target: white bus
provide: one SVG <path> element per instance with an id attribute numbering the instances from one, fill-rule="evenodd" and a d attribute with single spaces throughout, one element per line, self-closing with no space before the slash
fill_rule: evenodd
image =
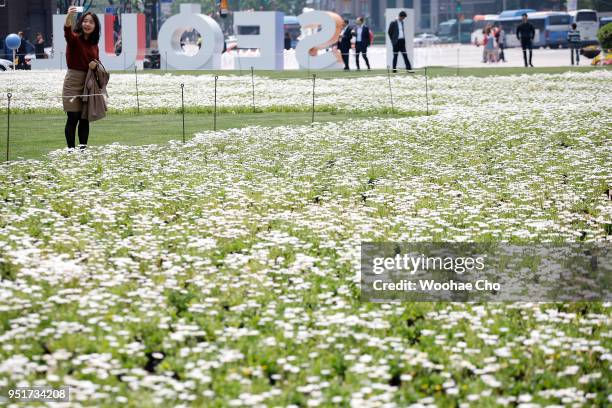
<path id="1" fill-rule="evenodd" d="M 571 17 L 571 22 L 577 24 L 577 29 L 580 31 L 582 44 L 584 46 L 598 44 L 597 33 L 599 26 L 599 19 L 596 10 L 582 9 L 575 11 L 571 11 L 568 13 Z"/>

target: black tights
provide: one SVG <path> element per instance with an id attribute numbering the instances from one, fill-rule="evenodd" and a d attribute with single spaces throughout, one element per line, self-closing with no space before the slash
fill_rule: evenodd
<path id="1" fill-rule="evenodd" d="M 67 116 L 68 116 L 65 128 L 65 136 L 68 148 L 75 148 L 75 133 L 77 129 L 77 123 L 78 125 L 78 133 L 79 143 L 82 149 L 87 145 L 88 138 L 89 134 L 89 121 L 81 118 L 81 112 L 67 112 Z"/>

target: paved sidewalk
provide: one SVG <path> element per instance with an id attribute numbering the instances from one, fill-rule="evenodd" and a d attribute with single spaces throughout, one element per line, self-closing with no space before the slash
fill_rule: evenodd
<path id="1" fill-rule="evenodd" d="M 483 48 L 472 45 L 463 45 L 451 44 L 432 47 L 415 48 L 412 64 L 415 69 L 426 66 L 469 67 L 523 67 L 523 61 L 521 48 L 513 48 L 505 50 L 507 62 L 493 63 L 482 63 L 482 56 Z M 554 67 L 571 66 L 569 49 L 533 49 L 533 63 L 535 67 Z M 368 55 L 372 68 L 383 69 L 387 67 L 385 46 L 376 45 L 369 48 Z M 298 69 L 294 50 L 285 51 L 285 69 Z M 235 53 L 228 53 L 222 55 L 222 69 L 238 69 L 234 65 L 234 59 Z M 589 66 L 592 60 L 582 57 L 580 66 Z M 351 50 L 350 67 L 355 69 L 355 59 Z M 362 62 L 362 68 L 366 65 Z"/>

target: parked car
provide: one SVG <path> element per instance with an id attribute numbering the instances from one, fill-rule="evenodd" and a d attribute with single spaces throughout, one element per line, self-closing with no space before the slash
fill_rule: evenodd
<path id="1" fill-rule="evenodd" d="M 414 38 L 414 46 L 417 47 L 431 46 L 432 45 L 441 43 L 441 42 L 440 38 L 435 35 L 427 33 L 423 33 L 418 35 Z"/>
<path id="2" fill-rule="evenodd" d="M 0 59 L 0 71 L 6 71 L 12 69 L 13 65 L 13 63 L 9 60 L 4 59 Z"/>

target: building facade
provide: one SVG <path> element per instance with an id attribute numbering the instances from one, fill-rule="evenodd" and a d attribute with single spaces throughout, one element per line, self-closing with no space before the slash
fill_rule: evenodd
<path id="1" fill-rule="evenodd" d="M 457 17 L 457 0 L 322 0 L 313 0 L 315 8 L 325 10 L 334 11 L 349 19 L 359 16 L 365 16 L 370 25 L 377 31 L 384 30 L 384 9 L 389 8 L 413 8 L 415 13 L 415 32 L 436 32 L 440 23 Z M 506 9 L 531 8 L 538 10 L 562 10 L 566 0 L 459 0 L 461 5 L 461 13 L 466 19 L 478 14 L 497 14 Z"/>
<path id="2" fill-rule="evenodd" d="M 359 16 L 365 16 L 370 25 L 377 31 L 384 30 L 384 11 L 388 8 L 414 8 L 417 32 L 435 32 L 440 22 L 456 17 L 456 0 L 359 0 L 355 1 L 345 0 L 320 0 L 315 2 L 315 8 L 325 10 L 334 11 L 343 16 L 350 19 Z M 462 11 L 467 16 L 475 14 L 496 13 L 501 7 L 502 0 L 462 0 Z"/>
<path id="3" fill-rule="evenodd" d="M 32 42 L 37 32 L 42 32 L 47 44 L 51 44 L 52 24 L 52 16 L 57 10 L 57 0 L 0 0 L 0 39 L 2 42 L 2 48 L 4 48 L 4 39 L 8 34 L 23 31 L 27 39 Z"/>

